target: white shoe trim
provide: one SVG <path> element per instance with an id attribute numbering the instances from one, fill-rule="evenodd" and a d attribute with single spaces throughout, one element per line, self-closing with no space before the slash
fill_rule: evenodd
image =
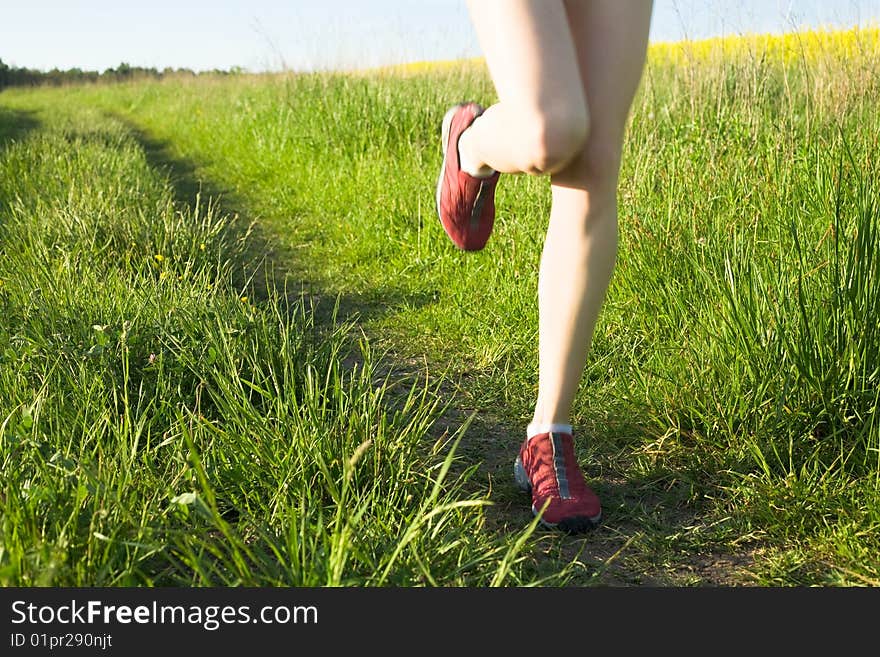
<path id="1" fill-rule="evenodd" d="M 568 424 L 550 423 L 543 424 L 539 423 L 530 423 L 527 427 L 527 438 L 531 439 L 534 435 L 549 433 L 566 433 L 572 436 L 573 429 L 572 425 Z"/>

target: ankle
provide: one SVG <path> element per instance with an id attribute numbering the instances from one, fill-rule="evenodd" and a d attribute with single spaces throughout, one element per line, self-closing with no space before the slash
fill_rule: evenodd
<path id="1" fill-rule="evenodd" d="M 572 435 L 573 431 L 573 428 L 571 424 L 552 422 L 540 422 L 534 421 L 527 426 L 527 438 L 530 438 L 536 435 L 546 433 L 563 433 Z"/>

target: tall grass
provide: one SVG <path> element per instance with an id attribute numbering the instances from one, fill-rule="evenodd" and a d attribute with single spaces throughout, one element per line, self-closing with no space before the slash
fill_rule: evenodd
<path id="1" fill-rule="evenodd" d="M 581 458 L 606 507 L 606 528 L 582 541 L 554 537 L 539 558 L 538 572 L 564 573 L 573 564 L 587 561 L 585 581 L 607 572 L 628 583 L 874 584 L 880 580 L 878 491 L 880 428 L 878 421 L 878 188 L 874 176 L 880 127 L 876 29 L 827 36 L 800 33 L 776 41 L 762 37 L 653 47 L 630 122 L 620 187 L 620 254 L 574 413 Z M 396 73 L 296 75 L 3 94 L 8 108 L 27 108 L 62 101 L 71 107 L 93 107 L 138 126 L 220 193 L 220 203 L 240 209 L 271 234 L 276 254 L 311 290 L 338 299 L 343 335 L 350 320 L 391 363 L 428 362 L 428 388 L 444 396 L 455 427 L 474 414 L 458 448 L 464 464 L 485 463 L 468 480 L 502 511 L 491 523 L 502 532 L 529 530 L 529 511 L 509 478 L 510 464 L 530 414 L 536 388 L 536 273 L 550 201 L 546 179 L 503 176 L 498 188 L 498 222 L 485 251 L 462 254 L 448 242 L 434 215 L 431 192 L 439 164 L 438 125 L 447 106 L 466 98 L 492 103 L 495 94 L 481 62 Z M 242 393 L 261 399 L 287 360 L 259 351 Z M 261 424 L 259 417 L 234 410 L 212 397 L 213 426 L 229 414 L 247 420 L 237 431 Z M 300 537 L 319 535 L 328 518 L 301 527 Z M 360 435 L 332 454 L 353 454 L 368 436 Z M 428 563 L 433 552 L 413 549 L 413 562 Z M 205 478 L 224 469 L 210 460 L 200 470 Z M 197 342 L 225 354 L 229 347 L 200 337 Z M 198 493 L 211 510 L 210 498 L 194 485 L 175 494 Z M 205 355 L 196 350 L 192 368 L 205 367 Z"/>
<path id="2" fill-rule="evenodd" d="M 0 360 L 0 468 L 0 581 L 5 585 L 420 585 L 526 583 L 536 576 L 519 551 L 530 542 L 533 525 L 514 535 L 494 535 L 484 529 L 486 497 L 463 490 L 473 467 L 459 467 L 455 447 L 462 434 L 437 432 L 434 426 L 444 407 L 433 382 L 379 369 L 368 343 L 357 344 L 345 322 L 318 327 L 306 299 L 267 280 L 236 285 L 255 246 L 250 227 L 201 198 L 192 206 L 176 204 L 166 175 L 150 167 L 142 149 L 123 125 L 92 110 L 44 111 L 42 125 L 4 148 L 0 165 Z"/>

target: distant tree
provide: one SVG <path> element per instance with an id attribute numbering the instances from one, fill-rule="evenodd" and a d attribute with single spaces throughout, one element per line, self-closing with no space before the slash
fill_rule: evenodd
<path id="1" fill-rule="evenodd" d="M 101 82 L 115 82 L 134 79 L 148 78 L 159 79 L 165 76 L 178 75 L 195 77 L 201 74 L 187 68 L 178 68 L 166 67 L 160 71 L 154 67 L 133 66 L 126 62 L 122 62 L 115 68 L 108 68 L 101 72 L 94 70 L 84 70 L 77 67 L 65 70 L 54 68 L 46 72 L 22 67 L 10 67 L 0 59 L 0 89 L 11 86 L 19 86 L 77 84 Z M 233 67 L 229 70 L 215 69 L 203 72 L 207 74 L 220 75 L 239 74 L 246 71 L 240 67 Z"/>

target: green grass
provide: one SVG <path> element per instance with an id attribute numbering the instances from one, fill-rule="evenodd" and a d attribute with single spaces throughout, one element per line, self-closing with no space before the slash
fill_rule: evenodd
<path id="1" fill-rule="evenodd" d="M 432 195 L 438 163 L 437 126 L 447 106 L 464 98 L 493 101 L 486 71 L 474 66 L 404 76 L 294 75 L 3 92 L 4 121 L 0 185 L 2 369 L 3 531 L 0 574 L 8 583 L 490 584 L 852 585 L 880 583 L 879 424 L 880 190 L 873 177 L 880 133 L 880 90 L 865 55 L 820 69 L 743 58 L 673 67 L 652 61 L 633 109 L 620 188 L 621 244 L 616 271 L 574 412 L 581 459 L 605 504 L 606 523 L 596 533 L 577 538 L 534 532 L 527 503 L 511 482 L 510 468 L 536 393 L 536 272 L 550 200 L 546 179 L 507 176 L 499 183 L 497 228 L 484 252 L 465 254 L 451 246 L 435 218 Z"/>
<path id="2" fill-rule="evenodd" d="M 4 145 L 0 175 L 3 212 L 0 228 L 0 359 L 0 455 L 2 459 L 0 581 L 5 585 L 479 585 L 559 581 L 560 572 L 542 580 L 521 551 L 534 527 L 504 536 L 484 531 L 486 496 L 463 491 L 474 467 L 459 467 L 454 448 L 461 434 L 434 431 L 444 407 L 433 380 L 378 371 L 379 360 L 344 321 L 318 326 L 307 302 L 267 278 L 238 287 L 259 242 L 248 226 L 206 202 L 180 207 L 167 177 L 149 166 L 144 150 L 121 123 L 90 109 L 46 111 L 28 135 Z"/>

